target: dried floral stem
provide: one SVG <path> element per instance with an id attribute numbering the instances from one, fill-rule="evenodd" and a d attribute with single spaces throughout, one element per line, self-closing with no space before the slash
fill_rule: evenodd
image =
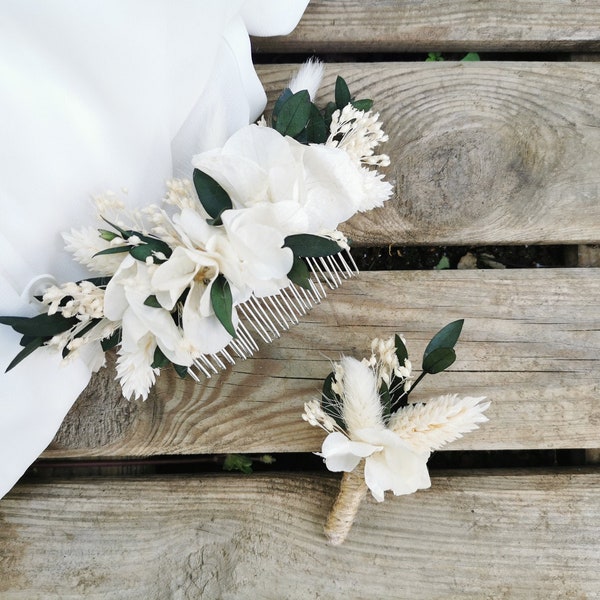
<path id="1" fill-rule="evenodd" d="M 362 462 L 354 471 L 344 473 L 340 486 L 340 490 L 333 506 L 329 514 L 324 530 L 330 545 L 339 545 L 344 542 L 352 526 L 361 503 L 365 497 L 367 492 L 367 486 L 364 479 L 364 466 Z"/>

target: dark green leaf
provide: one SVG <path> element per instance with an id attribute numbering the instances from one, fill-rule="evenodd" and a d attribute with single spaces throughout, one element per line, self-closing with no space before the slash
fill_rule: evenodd
<path id="1" fill-rule="evenodd" d="M 176 372 L 181 379 L 185 379 L 188 373 L 188 367 L 180 365 L 173 364 L 173 366 Z"/>
<path id="2" fill-rule="evenodd" d="M 92 258 L 103 255 L 109 255 L 128 252 L 130 250 L 130 246 L 126 245 L 121 246 L 117 246 L 106 249 L 98 252 L 93 255 Z"/>
<path id="3" fill-rule="evenodd" d="M 154 237 L 141 234 L 138 234 L 138 237 L 144 242 L 152 248 L 153 252 L 158 253 L 163 253 L 167 259 L 172 255 L 172 248 L 164 241 Z"/>
<path id="4" fill-rule="evenodd" d="M 395 352 L 399 362 L 400 366 L 404 366 L 404 360 L 408 358 L 408 352 L 405 345 L 399 335 L 395 335 Z"/>
<path id="5" fill-rule="evenodd" d="M 162 308 L 162 306 L 158 301 L 156 296 L 154 295 L 149 295 L 144 302 L 144 305 L 155 308 Z"/>
<path id="6" fill-rule="evenodd" d="M 464 56 L 461 60 L 461 62 L 480 61 L 480 57 L 478 53 L 472 52 L 470 52 Z"/>
<path id="7" fill-rule="evenodd" d="M 341 252 L 341 247 L 333 240 L 320 236 L 309 234 L 294 234 L 286 237 L 284 241 L 284 247 L 288 247 L 292 250 L 295 257 L 318 257 L 329 256 Z"/>
<path id="8" fill-rule="evenodd" d="M 223 275 L 219 274 L 213 283 L 211 287 L 210 297 L 212 306 L 216 316 L 226 330 L 231 336 L 236 337 L 236 334 L 232 319 L 232 312 L 233 306 L 232 295 L 229 283 Z"/>
<path id="9" fill-rule="evenodd" d="M 81 280 L 77 282 L 79 284 L 83 282 L 83 281 L 87 281 L 98 287 L 105 287 L 110 281 L 112 277 L 92 277 L 87 279 Z"/>
<path id="10" fill-rule="evenodd" d="M 284 104 L 293 94 L 289 88 L 285 88 L 276 101 L 273 108 L 272 115 L 272 123 L 275 124 L 279 116 L 281 109 Z"/>
<path id="11" fill-rule="evenodd" d="M 208 214 L 214 219 L 219 218 L 222 212 L 232 208 L 232 202 L 227 192 L 223 189 L 219 183 L 207 174 L 198 169 L 194 169 L 193 176 L 193 181 L 197 194 L 202 205 Z"/>
<path id="12" fill-rule="evenodd" d="M 153 256 L 153 250 L 151 246 L 147 244 L 139 244 L 141 245 L 133 246 L 129 247 L 129 252 L 132 257 L 142 262 L 146 262 L 146 259 Z"/>
<path id="13" fill-rule="evenodd" d="M 289 97 L 282 105 L 279 115 L 275 124 L 275 128 L 280 134 L 289 136 L 294 138 L 304 130 L 309 120 L 312 106 L 308 91 L 302 90 Z"/>
<path id="14" fill-rule="evenodd" d="M 333 113 L 337 110 L 337 105 L 333 102 L 329 102 L 326 106 L 324 112 L 324 121 L 328 131 L 329 131 L 331 125 L 332 117 Z"/>
<path id="15" fill-rule="evenodd" d="M 115 347 L 120 343 L 121 339 L 121 329 L 119 328 L 113 332 L 110 336 L 101 340 L 101 346 L 103 351 L 108 351 Z"/>
<path id="16" fill-rule="evenodd" d="M 344 79 L 339 75 L 336 80 L 335 87 L 335 102 L 338 109 L 342 109 L 351 102 L 351 97 L 349 89 Z"/>
<path id="17" fill-rule="evenodd" d="M 456 359 L 456 355 L 454 349 L 450 348 L 437 348 L 424 357 L 422 366 L 423 370 L 429 374 L 435 374 L 444 370 L 454 363 Z"/>
<path id="18" fill-rule="evenodd" d="M 77 317 L 66 318 L 59 313 L 49 315 L 44 313 L 31 318 L 27 317 L 0 317 L 0 324 L 8 325 L 20 334 L 33 337 L 51 337 L 62 332 L 66 331 L 78 323 Z"/>
<path id="19" fill-rule="evenodd" d="M 449 349 L 454 347 L 460 335 L 464 321 L 464 318 L 450 323 L 444 327 L 437 333 L 436 333 L 427 346 L 424 353 L 424 358 L 433 351 L 439 348 L 445 348 Z"/>
<path id="20" fill-rule="evenodd" d="M 321 401 L 321 407 L 325 413 L 332 418 L 336 422 L 338 426 L 345 430 L 346 429 L 346 425 L 340 413 L 340 408 L 342 404 L 341 398 L 332 390 L 332 384 L 336 374 L 332 372 L 325 378 L 322 390 Z"/>
<path id="21" fill-rule="evenodd" d="M 306 137 L 307 135 L 306 143 L 322 144 L 326 142 L 328 135 L 328 127 L 326 126 L 324 118 L 316 106 L 312 103 L 311 107 L 310 118 L 306 127 Z"/>
<path id="22" fill-rule="evenodd" d="M 389 389 L 386 383 L 382 381 L 379 391 L 379 396 L 380 402 L 382 406 L 382 415 L 385 423 L 388 422 L 391 415 L 391 410 L 392 400 L 390 394 Z"/>
<path id="23" fill-rule="evenodd" d="M 170 361 L 166 357 L 158 346 L 157 346 L 154 353 L 153 360 L 151 366 L 154 370 L 154 368 L 162 368 L 168 365 Z"/>
<path id="24" fill-rule="evenodd" d="M 363 99 L 352 102 L 352 105 L 355 109 L 360 110 L 366 112 L 370 110 L 373 106 L 373 100 L 369 99 Z"/>
<path id="25" fill-rule="evenodd" d="M 109 221 L 101 215 L 102 220 L 103 220 L 112 227 L 119 232 L 120 236 L 124 239 L 126 240 L 133 235 L 139 235 L 138 232 L 130 230 L 125 230 L 120 227 L 117 225 Z"/>
<path id="26" fill-rule="evenodd" d="M 8 366 L 5 372 L 8 372 L 34 351 L 38 348 L 43 345 L 44 341 L 44 337 L 36 337 L 29 342 L 15 357 Z"/>
<path id="27" fill-rule="evenodd" d="M 303 288 L 308 290 L 311 289 L 310 282 L 310 274 L 308 269 L 306 265 L 302 259 L 298 257 L 294 257 L 294 261 L 291 269 L 287 276 L 289 280 Z"/>

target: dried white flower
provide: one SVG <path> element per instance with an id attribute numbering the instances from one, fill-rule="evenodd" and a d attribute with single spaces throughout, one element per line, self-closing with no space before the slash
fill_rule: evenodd
<path id="1" fill-rule="evenodd" d="M 375 155 L 374 150 L 378 145 L 389 140 L 382 128 L 382 124 L 379 120 L 379 113 L 361 111 L 349 104 L 341 110 L 337 110 L 333 113 L 329 136 L 326 142 L 327 146 L 340 148 L 347 152 L 356 163 L 368 166 L 384 167 L 390 164 L 389 156 L 383 154 Z"/>
<path id="2" fill-rule="evenodd" d="M 323 63 L 317 59 L 311 58 L 302 65 L 294 77 L 289 81 L 288 88 L 294 93 L 304 90 L 307 90 L 311 99 L 314 100 L 322 80 L 324 69 Z"/>
<path id="3" fill-rule="evenodd" d="M 404 439 L 416 450 L 436 450 L 449 443 L 478 428 L 479 424 L 489 420 L 483 413 L 490 405 L 490 401 L 484 402 L 485 397 L 460 397 L 455 394 L 448 394 L 432 399 L 423 404 L 414 404 L 406 406 L 392 417 L 389 424 L 390 429 Z"/>

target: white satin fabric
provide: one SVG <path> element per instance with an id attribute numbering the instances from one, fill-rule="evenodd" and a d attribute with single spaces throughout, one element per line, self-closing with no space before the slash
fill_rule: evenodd
<path id="1" fill-rule="evenodd" d="M 264 92 L 252 65 L 248 35 L 284 35 L 295 27 L 309 0 L 226 0 L 45 0 L 3 0 L 0 9 L 0 298 L 0 315 L 32 315 L 36 312 L 26 288 L 41 274 L 50 273 L 61 283 L 87 275 L 64 250 L 60 232 L 91 223 L 95 210 L 89 199 L 92 194 L 127 189 L 127 205 L 134 207 L 159 202 L 163 195 L 165 178 L 191 175 L 190 156 L 223 143 L 232 132 L 259 117 L 265 102 Z M 40 349 L 7 374 L 0 375 L 0 497 L 7 492 L 52 439 L 70 406 L 89 381 L 90 370 L 82 359 L 62 366 L 57 355 Z M 19 336 L 6 326 L 0 326 L 0 367 L 3 371 L 19 350 Z"/>

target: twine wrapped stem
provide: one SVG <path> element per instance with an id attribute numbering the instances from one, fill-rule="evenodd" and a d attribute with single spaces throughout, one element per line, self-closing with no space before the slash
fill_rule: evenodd
<path id="1" fill-rule="evenodd" d="M 367 487 L 364 478 L 364 460 L 353 471 L 344 473 L 338 495 L 329 514 L 324 530 L 330 545 L 339 545 L 343 543 L 347 536 L 352 526 L 361 503 L 365 497 L 367 492 Z"/>

